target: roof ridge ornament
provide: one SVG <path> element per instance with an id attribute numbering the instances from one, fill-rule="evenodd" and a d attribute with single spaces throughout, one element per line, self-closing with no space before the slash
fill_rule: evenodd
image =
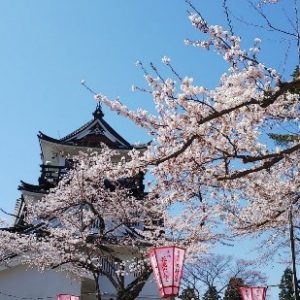
<path id="1" fill-rule="evenodd" d="M 100 102 L 98 102 L 95 110 L 93 113 L 94 119 L 99 119 L 103 118 L 104 114 L 102 110 Z"/>
<path id="2" fill-rule="evenodd" d="M 102 111 L 101 105 L 99 101 L 97 101 L 97 104 L 96 109 L 93 114 L 94 118 L 94 119 L 98 119 L 103 118 L 104 115 Z M 85 88 L 91 93 L 95 96 L 97 96 L 97 93 L 86 84 L 85 80 L 81 80 L 81 85 Z"/>

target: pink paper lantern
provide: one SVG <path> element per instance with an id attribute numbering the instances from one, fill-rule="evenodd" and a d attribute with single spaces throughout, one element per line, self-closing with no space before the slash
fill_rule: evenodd
<path id="1" fill-rule="evenodd" d="M 80 300 L 80 298 L 81 297 L 72 295 L 66 294 L 61 294 L 57 295 L 57 300 Z"/>
<path id="2" fill-rule="evenodd" d="M 266 298 L 266 292 L 267 288 L 265 287 L 240 287 L 239 289 L 243 300 L 265 300 Z"/>
<path id="3" fill-rule="evenodd" d="M 162 298 L 173 297 L 177 296 L 179 292 L 180 282 L 182 277 L 182 273 L 185 254 L 185 249 L 174 246 L 167 247 L 154 248 L 150 250 L 150 259 L 156 281 Z"/>

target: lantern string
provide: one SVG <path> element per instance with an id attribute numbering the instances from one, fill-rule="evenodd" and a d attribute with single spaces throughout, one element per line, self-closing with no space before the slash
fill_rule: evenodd
<path id="1" fill-rule="evenodd" d="M 267 285 L 266 287 L 279 287 L 281 285 L 279 284 L 275 284 L 271 285 Z"/>

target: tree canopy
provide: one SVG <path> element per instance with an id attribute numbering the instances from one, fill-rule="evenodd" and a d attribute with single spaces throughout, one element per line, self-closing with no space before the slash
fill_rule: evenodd
<path id="1" fill-rule="evenodd" d="M 26 221 L 29 225 L 28 230 L 17 232 L 14 228 L 0 231 L 2 243 L 0 250 L 1 259 L 6 262 L 17 257 L 19 262 L 28 264 L 41 270 L 58 268 L 68 271 L 72 276 L 93 278 L 96 286 L 97 299 L 101 300 L 101 288 L 98 283 L 101 275 L 106 277 L 117 291 L 117 299 L 132 300 L 137 297 L 152 272 L 145 260 L 149 246 L 165 244 L 165 238 L 161 224 L 162 214 L 159 204 L 155 198 L 147 199 L 146 195 L 133 195 L 132 190 L 124 185 L 119 173 L 115 176 L 116 163 L 113 161 L 115 152 L 103 146 L 101 153 L 82 153 L 78 156 L 73 158 L 74 166 L 53 190 L 39 201 L 32 199 L 26 201 Z M 124 276 L 129 273 L 134 273 L 138 275 L 130 282 L 125 283 Z M 122 160 L 118 164 L 126 169 L 127 160 Z"/>
<path id="2" fill-rule="evenodd" d="M 224 298 L 224 300 L 242 300 L 241 293 L 240 295 L 239 287 L 244 286 L 244 281 L 240 278 L 231 278 L 227 287 L 225 291 Z"/>
<path id="3" fill-rule="evenodd" d="M 111 163 L 112 152 L 102 152 L 100 158 L 88 159 L 82 156 L 76 169 L 72 172 L 42 201 L 29 206 L 30 223 L 38 220 L 47 226 L 37 229 L 35 235 L 21 235 L 2 231 L 3 253 L 15 252 L 31 264 L 44 268 L 67 264 L 80 270 L 90 272 L 97 277 L 103 270 L 100 260 L 108 245 L 139 248 L 145 246 L 176 243 L 187 248 L 187 258 L 207 251 L 210 246 L 237 236 L 265 234 L 270 254 L 286 243 L 284 238 L 288 223 L 287 213 L 292 206 L 294 223 L 299 225 L 300 147 L 299 137 L 300 39 L 298 1 L 288 1 L 289 5 L 280 0 L 246 1 L 264 22 L 263 29 L 276 33 L 291 45 L 289 56 L 293 56 L 294 68 L 290 70 L 291 78 L 259 58 L 264 51 L 262 38 L 256 37 L 249 48 L 233 27 L 233 15 L 230 10 L 229 1 L 223 1 L 227 24 L 219 25 L 211 24 L 205 17 L 205 6 L 200 10 L 191 2 L 187 0 L 188 17 L 199 38 L 184 40 L 187 45 L 213 52 L 224 59 L 228 69 L 215 81 L 219 83 L 213 87 L 204 86 L 191 76 L 181 76 L 168 56 L 164 56 L 161 61 L 168 71 L 167 75 L 152 63 L 149 67 L 138 60 L 137 65 L 143 72 L 147 87 L 135 87 L 135 90 L 144 92 L 152 97 L 156 110 L 154 115 L 141 108 L 133 112 L 118 100 L 113 100 L 100 93 L 95 95 L 95 100 L 131 120 L 146 131 L 153 139 L 144 153 L 131 150 L 129 160 L 122 159 L 119 164 Z M 118 178 L 133 177 L 139 172 L 152 173 L 153 182 L 147 196 L 147 201 L 140 201 L 118 185 Z M 291 10 L 292 17 L 285 16 L 290 29 L 276 27 L 266 11 L 270 5 Z M 240 299 L 236 288 L 243 283 L 242 279 L 233 278 L 225 292 L 225 299 Z M 96 234 L 90 233 L 93 222 L 101 222 L 104 216 L 113 216 L 109 226 L 100 227 Z M 125 289 L 118 274 L 127 271 L 122 263 L 116 275 L 110 278 L 117 288 Z M 142 233 L 129 224 L 142 222 L 148 230 Z M 207 299 L 216 291 L 211 286 L 206 295 Z M 153 223 L 153 219 L 163 219 L 163 228 L 157 223 Z M 275 146 L 274 139 L 286 141 Z M 113 182 L 112 186 L 105 186 L 106 180 Z M 236 22 L 246 21 L 242 18 L 236 18 Z M 56 221 L 63 226 L 55 226 Z M 283 61 L 287 54 L 282 53 Z M 248 24 L 252 27 L 260 25 Z"/>
<path id="4" fill-rule="evenodd" d="M 294 221 L 298 224 L 299 220 L 299 129 L 299 90 L 300 86 L 299 69 L 299 14 L 297 1 L 290 1 L 289 5 L 282 1 L 248 1 L 249 6 L 265 24 L 263 25 L 249 23 L 249 28 L 256 27 L 266 31 L 274 32 L 290 43 L 289 57 L 293 58 L 294 65 L 289 74 L 294 74 L 286 80 L 286 73 L 282 73 L 273 66 L 265 64 L 260 58 L 264 51 L 262 40 L 257 36 L 249 49 L 244 47 L 243 38 L 233 29 L 233 23 L 243 22 L 247 24 L 247 16 L 235 17 L 230 9 L 230 1 L 223 2 L 227 23 L 220 25 L 212 25 L 205 18 L 205 5 L 199 10 L 194 2 L 188 1 L 188 18 L 198 34 L 198 38 L 184 40 L 187 45 L 213 52 L 222 56 L 229 69 L 219 77 L 219 84 L 212 88 L 201 85 L 201 78 L 183 77 L 166 55 L 161 61 L 169 71 L 166 76 L 164 71 L 151 63 L 148 69 L 145 63 L 138 61 L 137 65 L 143 72 L 148 87 L 138 87 L 134 89 L 151 95 L 158 114 L 151 114 L 142 109 L 133 112 L 118 100 L 112 100 L 102 94 L 95 95 L 96 100 L 144 128 L 153 139 L 143 157 L 136 161 L 135 168 L 151 171 L 155 179 L 154 191 L 167 208 L 180 201 L 181 209 L 175 222 L 168 224 L 170 231 L 178 229 L 188 243 L 201 232 L 206 231 L 207 240 L 213 241 L 225 239 L 227 235 L 264 234 L 270 254 L 286 243 L 285 234 L 288 224 L 287 211 L 293 206 Z M 267 13 L 270 6 L 279 10 L 291 9 L 292 18 L 283 15 L 289 25 L 289 29 L 278 28 Z M 286 136 L 288 141 L 277 147 L 272 139 L 272 138 Z"/>
<path id="5" fill-rule="evenodd" d="M 292 271 L 290 267 L 287 267 L 284 271 L 283 275 L 282 275 L 279 287 L 280 292 L 279 293 L 279 300 L 291 300 L 295 299 L 294 295 L 293 280 L 293 275 Z"/>

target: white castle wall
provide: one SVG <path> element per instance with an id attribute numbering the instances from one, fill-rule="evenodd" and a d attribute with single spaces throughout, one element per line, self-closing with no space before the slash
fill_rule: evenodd
<path id="1" fill-rule="evenodd" d="M 12 267 L 0 270 L 0 300 L 17 300 L 22 298 L 22 297 L 30 299 L 56 300 L 57 299 L 56 295 L 63 293 L 67 294 L 80 295 L 86 291 L 91 292 L 91 289 L 82 289 L 82 284 L 79 279 L 77 280 L 68 278 L 64 272 L 49 270 L 42 272 L 35 269 L 28 268 L 22 264 Z M 135 299 L 141 300 L 160 299 L 157 288 L 152 275 L 145 285 L 139 296 Z M 100 284 L 103 300 L 115 299 L 116 292 L 112 285 L 106 277 L 102 276 L 100 279 Z M 94 300 L 95 298 L 91 295 L 82 295 L 81 300 Z M 126 276 L 126 282 L 129 282 L 135 278 L 132 276 Z"/>
<path id="2" fill-rule="evenodd" d="M 55 300 L 57 299 L 56 295 L 60 293 L 68 293 L 76 295 L 80 295 L 80 282 L 67 278 L 63 272 L 57 272 L 52 270 L 48 270 L 44 272 L 40 272 L 34 269 L 29 269 L 23 265 L 17 265 L 17 266 L 5 269 L 0 272 L 0 300 L 17 300 L 23 297 L 38 299 L 38 297 L 46 300 L 45 296 L 49 300 Z"/>

